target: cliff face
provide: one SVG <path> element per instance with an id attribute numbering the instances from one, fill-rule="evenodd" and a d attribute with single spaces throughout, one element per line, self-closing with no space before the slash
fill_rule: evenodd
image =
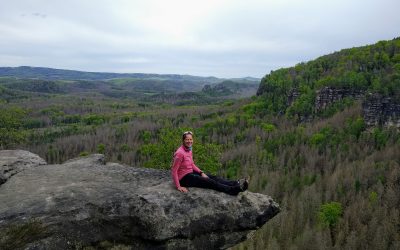
<path id="1" fill-rule="evenodd" d="M 287 100 L 287 104 L 288 106 L 292 105 L 292 104 L 301 94 L 299 90 L 297 89 L 299 88 L 294 88 L 290 90 L 288 96 Z"/>
<path id="2" fill-rule="evenodd" d="M 400 127 L 400 102 L 388 97 L 383 96 L 379 94 L 375 94 L 369 93 L 366 97 L 363 103 L 363 113 L 364 119 L 366 124 L 370 126 L 380 125 Z"/>
<path id="3" fill-rule="evenodd" d="M 367 126 L 374 126 L 379 125 L 400 127 L 400 101 L 389 97 L 374 93 L 365 94 L 364 92 L 357 90 L 348 88 L 344 89 L 328 87 L 325 87 L 315 93 L 316 95 L 314 107 L 315 112 L 321 112 L 332 104 L 345 98 L 362 99 L 363 113 L 363 118 Z M 287 97 L 287 104 L 289 106 L 301 95 L 297 88 L 293 88 L 289 93 Z M 304 117 L 300 120 L 307 121 L 312 117 Z"/>
<path id="4" fill-rule="evenodd" d="M 105 163 L 103 155 L 93 155 L 68 161 L 60 165 L 46 165 L 43 159 L 28 152 L 7 150 L 0 152 L 0 173 L 14 171 L 14 175 L 6 177 L 0 187 L 0 249 L 24 248 L 29 249 L 74 249 L 89 246 L 98 247 L 108 245 L 122 244 L 135 249 L 223 249 L 245 240 L 250 232 L 260 227 L 279 212 L 279 206 L 267 195 L 248 192 L 233 196 L 211 190 L 191 188 L 189 193 L 180 193 L 174 188 L 168 171 L 129 167 L 114 163 Z M 21 170 L 21 164 L 26 167 Z"/>
<path id="5" fill-rule="evenodd" d="M 315 103 L 315 108 L 317 112 L 324 110 L 324 109 L 330 105 L 335 102 L 343 99 L 347 97 L 356 98 L 354 99 L 359 99 L 363 96 L 363 92 L 353 89 L 341 89 L 335 88 L 325 87 L 318 91 L 317 92 Z"/>

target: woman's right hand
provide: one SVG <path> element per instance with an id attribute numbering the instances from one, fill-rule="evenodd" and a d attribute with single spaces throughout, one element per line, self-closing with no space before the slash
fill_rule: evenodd
<path id="1" fill-rule="evenodd" d="M 180 188 L 176 188 L 181 192 L 185 192 L 184 193 L 188 192 L 188 189 L 184 187 L 178 187 Z"/>

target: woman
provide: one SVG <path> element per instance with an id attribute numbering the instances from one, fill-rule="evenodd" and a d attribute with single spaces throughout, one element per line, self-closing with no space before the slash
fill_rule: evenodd
<path id="1" fill-rule="evenodd" d="M 198 168 L 194 163 L 192 156 L 193 133 L 189 131 L 183 133 L 182 138 L 182 146 L 177 149 L 174 155 L 173 163 L 171 173 L 172 171 L 172 177 L 176 187 L 179 191 L 185 193 L 189 190 L 185 187 L 197 187 L 213 189 L 219 191 L 224 192 L 231 195 L 236 195 L 240 192 L 245 191 L 248 187 L 248 180 L 245 179 L 242 183 L 239 181 L 231 181 L 220 178 L 209 174 L 207 175 Z"/>

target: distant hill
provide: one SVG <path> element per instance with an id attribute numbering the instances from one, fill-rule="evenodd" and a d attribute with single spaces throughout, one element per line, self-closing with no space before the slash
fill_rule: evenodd
<path id="1" fill-rule="evenodd" d="M 250 96 L 255 95 L 259 84 L 258 82 L 237 81 L 233 80 L 227 80 L 220 83 L 212 85 L 205 85 L 202 90 L 202 92 L 208 95 L 213 96 L 230 96 L 235 95 L 243 97 L 247 97 Z"/>
<path id="2" fill-rule="evenodd" d="M 40 79 L 55 80 L 107 80 L 119 78 L 149 79 L 158 80 L 176 80 L 197 81 L 218 82 L 218 78 L 214 77 L 203 77 L 187 75 L 167 74 L 157 74 L 135 73 L 117 73 L 95 72 L 88 72 L 71 70 L 59 69 L 41 67 L 19 66 L 21 67 L 0 67 L 0 77 L 36 78 Z"/>
<path id="3" fill-rule="evenodd" d="M 220 96 L 220 94 L 214 95 L 206 95 L 200 91 L 206 86 L 229 85 L 230 93 L 224 93 L 225 98 L 240 98 L 255 95 L 260 79 L 250 77 L 240 78 L 235 78 L 234 81 L 213 77 L 204 77 L 185 75 L 132 73 L 134 74 L 115 73 L 87 72 L 68 70 L 22 66 L 20 67 L 0 67 L 0 86 L 2 89 L 0 97 L 8 101 L 12 99 L 25 98 L 30 95 L 88 93 L 86 92 L 97 93 L 106 96 L 116 98 L 129 98 L 140 99 L 150 101 L 163 101 L 175 103 L 185 100 L 196 103 L 210 102 L 210 97 Z M 198 92 L 198 94 L 192 94 Z"/>
<path id="4" fill-rule="evenodd" d="M 92 85 L 94 84 L 89 84 L 89 81 L 95 81 L 97 86 L 102 85 L 106 82 L 108 82 L 112 85 L 118 85 L 124 89 L 135 89 L 141 91 L 151 90 L 151 92 L 159 92 L 170 91 L 174 92 L 189 91 L 200 91 L 203 85 L 217 83 L 224 80 L 213 77 L 203 77 L 186 75 L 166 74 L 123 73 L 88 72 L 69 70 L 38 67 L 20 66 L 22 67 L 0 67 L 0 77 L 11 77 L 19 79 L 38 79 L 48 81 L 64 80 L 81 82 L 86 80 L 86 84 Z M 76 86 L 74 88 L 76 91 Z"/>

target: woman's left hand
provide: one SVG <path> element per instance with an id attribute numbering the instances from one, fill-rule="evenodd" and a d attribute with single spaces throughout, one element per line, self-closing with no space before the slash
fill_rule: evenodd
<path id="1" fill-rule="evenodd" d="M 209 178 L 205 173 L 201 173 L 201 176 L 205 178 Z"/>

